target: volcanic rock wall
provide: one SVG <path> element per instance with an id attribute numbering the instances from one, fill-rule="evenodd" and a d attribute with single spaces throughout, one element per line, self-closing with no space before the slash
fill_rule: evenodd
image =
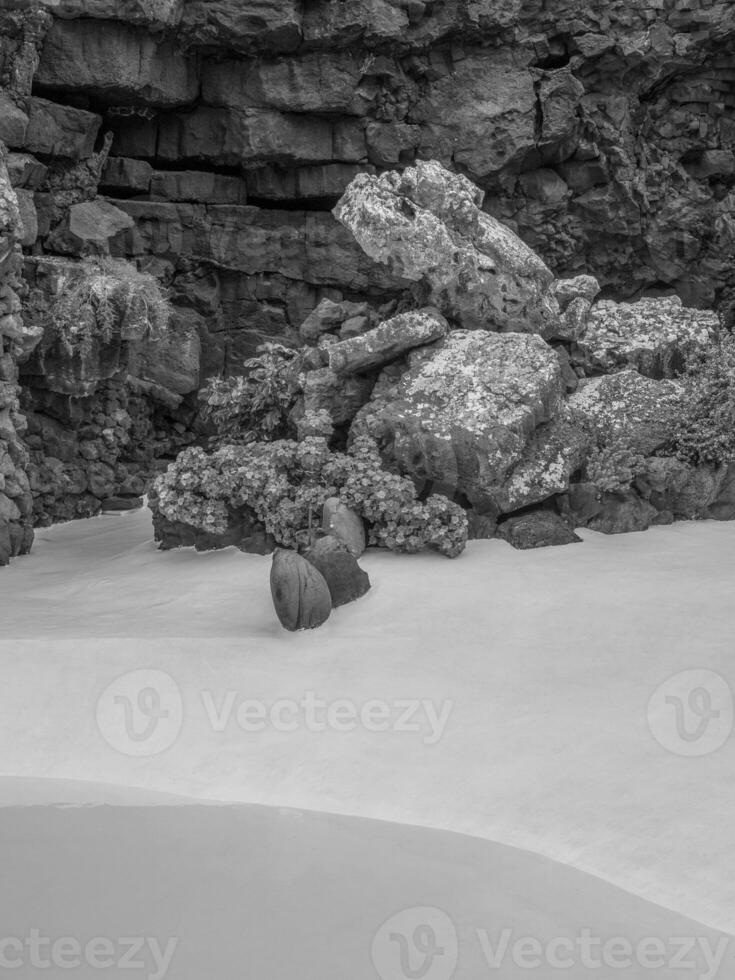
<path id="1" fill-rule="evenodd" d="M 651 292 L 677 292 L 688 306 L 730 305 L 733 289 L 735 146 L 734 6 L 706 0 L 376 0 L 5 0 L 0 18 L 0 135 L 13 152 L 12 174 L 24 218 L 27 278 L 36 284 L 49 254 L 77 258 L 90 250 L 110 250 L 158 276 L 170 290 L 176 307 L 173 348 L 188 351 L 173 391 L 161 379 L 162 363 L 143 371 L 143 401 L 130 414 L 122 370 L 93 394 L 61 389 L 38 366 L 24 368 L 37 490 L 46 519 L 93 511 L 101 499 L 120 490 L 153 456 L 171 454 L 189 435 L 196 388 L 211 374 L 234 371 L 264 338 L 296 342 L 298 327 L 322 299 L 382 304 L 402 293 L 405 282 L 367 257 L 330 211 L 356 173 L 396 169 L 430 157 L 466 174 L 486 191 L 484 208 L 516 230 L 560 278 L 590 272 L 616 300 Z M 121 410 L 140 419 L 136 431 L 111 448 L 103 436 Z M 86 495 L 84 504 L 54 504 L 59 471 Z M 54 426 L 76 433 L 62 460 L 47 448 Z M 90 482 L 86 453 L 108 468 Z"/>
<path id="2" fill-rule="evenodd" d="M 20 439 L 26 427 L 24 416 L 19 412 L 17 355 L 25 340 L 18 290 L 22 288 L 20 273 L 22 262 L 19 241 L 23 232 L 16 196 L 11 187 L 6 166 L 6 153 L 0 145 L 0 565 L 6 565 L 11 557 L 29 552 L 33 539 L 30 517 L 33 503 L 26 471 L 28 454 Z"/>

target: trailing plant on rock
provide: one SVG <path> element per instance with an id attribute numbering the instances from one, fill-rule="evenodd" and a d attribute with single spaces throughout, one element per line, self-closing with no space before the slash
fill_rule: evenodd
<path id="1" fill-rule="evenodd" d="M 368 437 L 358 438 L 347 453 L 331 453 L 325 438 L 310 437 L 300 442 L 285 440 L 222 446 L 210 455 L 199 448 L 186 449 L 156 482 L 159 508 L 166 518 L 214 533 L 225 532 L 230 508 L 249 507 L 281 546 L 295 548 L 311 544 L 312 528 L 319 524 L 324 503 L 329 497 L 337 497 L 369 523 L 369 543 L 402 552 L 416 552 L 431 547 L 452 558 L 461 553 L 467 541 L 467 522 L 464 510 L 444 497 L 433 496 L 421 503 L 411 480 L 384 470 L 376 444 Z"/>
<path id="2" fill-rule="evenodd" d="M 217 431 L 215 443 L 250 442 L 260 439 L 276 439 L 285 438 L 293 434 L 289 415 L 301 390 L 301 353 L 273 342 L 258 346 L 256 355 L 244 362 L 244 375 L 223 379 L 212 379 L 200 393 L 203 417 L 212 422 Z"/>
<path id="3" fill-rule="evenodd" d="M 83 357 L 89 355 L 96 340 L 109 343 L 116 334 L 127 340 L 162 336 L 168 328 L 173 310 L 165 291 L 154 276 L 140 271 L 128 261 L 104 257 L 89 257 L 80 261 L 73 271 L 67 271 L 61 276 L 57 293 L 48 313 L 52 328 L 69 355 Z"/>
<path id="4" fill-rule="evenodd" d="M 677 426 L 669 451 L 683 461 L 695 464 L 726 464 L 735 460 L 735 336 L 724 331 L 706 350 L 689 361 Z"/>

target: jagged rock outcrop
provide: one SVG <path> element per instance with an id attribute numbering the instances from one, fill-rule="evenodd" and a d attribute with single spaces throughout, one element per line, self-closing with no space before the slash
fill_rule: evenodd
<path id="1" fill-rule="evenodd" d="M 421 162 L 399 174 L 392 171 L 378 178 L 360 174 L 351 184 L 334 211 L 337 217 L 353 234 L 368 256 L 387 266 L 395 275 L 423 286 L 430 302 L 461 326 L 470 329 L 532 330 L 546 336 L 553 336 L 557 329 L 560 308 L 549 288 L 553 279 L 552 273 L 534 253 L 505 226 L 480 210 L 483 193 L 463 176 L 452 174 L 435 162 Z"/>
<path id="2" fill-rule="evenodd" d="M 23 230 L 17 199 L 11 186 L 6 164 L 6 148 L 0 142 L 0 565 L 6 565 L 11 558 L 29 552 L 33 539 L 31 523 L 32 499 L 27 473 L 28 453 L 21 437 L 26 430 L 26 421 L 20 410 L 16 345 L 23 341 L 25 332 L 21 317 L 18 291 L 21 287 L 20 272 L 22 261 L 20 246 Z"/>
<path id="3" fill-rule="evenodd" d="M 593 375 L 630 366 L 654 379 L 678 373 L 683 353 L 713 325 L 712 317 L 664 307 L 677 294 L 687 307 L 735 309 L 733 194 L 735 179 L 735 131 L 729 118 L 735 87 L 731 64 L 735 22 L 728 2 L 661 0 L 644 7 L 621 0 L 535 4 L 501 0 L 309 0 L 214 0 L 5 0 L 0 11 L 0 137 L 11 148 L 10 176 L 18 199 L 29 284 L 34 287 L 34 261 L 108 250 L 151 272 L 169 289 L 176 312 L 175 343 L 120 353 L 111 372 L 99 368 L 101 388 L 75 394 L 75 370 L 31 350 L 39 339 L 32 303 L 12 343 L 21 363 L 23 401 L 42 444 L 54 421 L 78 434 L 102 425 L 98 397 L 136 404 L 128 453 L 148 459 L 151 440 L 166 454 L 194 435 L 197 385 L 212 375 L 235 373 L 263 340 L 299 344 L 299 327 L 327 302 L 348 313 L 337 325 L 316 317 L 303 334 L 314 346 L 314 371 L 296 415 L 330 400 L 329 412 L 341 434 L 372 391 L 379 363 L 358 377 L 329 368 L 329 349 L 367 334 L 392 317 L 432 304 L 456 327 L 536 333 L 553 343 L 567 393 Z M 553 466 L 563 419 L 542 424 L 514 466 L 517 487 L 502 500 L 502 508 L 565 485 L 582 451 L 577 443 Z M 359 196 L 380 199 L 386 223 L 360 227 Z M 646 293 L 665 294 L 640 322 L 622 306 Z M 406 366 L 394 359 L 376 388 L 397 382 Z M 55 398 L 64 381 L 75 405 L 65 409 Z M 339 217 L 358 233 L 357 240 L 331 212 L 349 186 Z M 381 228 L 402 228 L 406 239 L 383 241 Z M 56 458 L 37 446 L 39 468 Z M 42 513 L 55 515 L 47 493 Z"/>
<path id="4" fill-rule="evenodd" d="M 652 380 L 631 369 L 627 369 L 606 376 L 590 379 L 569 398 L 568 405 L 583 421 L 585 426 L 603 441 L 614 435 L 625 438 L 632 447 L 645 455 L 650 455 L 665 445 L 671 438 L 681 403 L 681 385 L 675 380 Z"/>
<path id="5" fill-rule="evenodd" d="M 586 316 L 584 326 L 576 342 L 575 358 L 593 374 L 600 371 L 609 372 L 630 365 L 643 374 L 653 378 L 670 378 L 682 372 L 689 356 L 703 350 L 716 334 L 720 325 L 716 313 L 684 308 L 677 297 L 645 298 L 633 304 L 602 301 L 592 306 Z"/>

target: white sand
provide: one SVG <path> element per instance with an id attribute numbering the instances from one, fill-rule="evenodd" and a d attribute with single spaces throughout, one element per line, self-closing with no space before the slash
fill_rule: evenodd
<path id="1" fill-rule="evenodd" d="M 116 784 L 194 797 L 302 808 L 462 832 L 531 851 L 600 877 L 644 899 L 735 934 L 735 736 L 711 756 L 684 759 L 659 746 L 648 729 L 645 709 L 654 690 L 672 674 L 692 667 L 716 670 L 735 688 L 733 587 L 735 524 L 688 523 L 615 538 L 586 533 L 584 545 L 521 553 L 498 541 L 474 543 L 460 559 L 368 553 L 363 560 L 375 587 L 362 601 L 337 611 L 321 631 L 290 636 L 279 628 L 270 605 L 267 559 L 237 553 L 156 552 L 146 512 L 41 530 L 34 554 L 0 571 L 2 623 L 0 709 L 1 770 L 8 775 Z M 201 700 L 206 690 L 219 705 L 230 691 L 235 699 L 300 699 L 308 690 L 327 700 L 451 699 L 453 706 L 444 737 L 430 746 L 415 732 L 262 731 L 246 733 L 234 722 L 214 732 Z M 136 758 L 118 752 L 101 737 L 96 721 L 96 700 L 116 677 L 137 667 L 167 671 L 184 699 L 183 727 L 174 744 L 159 756 Z"/>

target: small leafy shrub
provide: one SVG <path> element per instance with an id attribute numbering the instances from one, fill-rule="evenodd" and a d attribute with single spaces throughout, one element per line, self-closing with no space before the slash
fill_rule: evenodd
<path id="1" fill-rule="evenodd" d="M 609 440 L 598 446 L 591 453 L 586 462 L 587 479 L 602 493 L 621 493 L 629 490 L 634 480 L 645 468 L 645 459 L 641 454 L 633 449 L 625 439 L 619 436 L 612 436 Z"/>
<path id="2" fill-rule="evenodd" d="M 337 497 L 369 523 L 369 543 L 397 551 L 416 552 L 431 547 L 452 558 L 463 551 L 467 537 L 467 521 L 463 509 L 446 498 L 435 496 L 419 502 L 412 481 L 384 470 L 376 444 L 368 436 L 356 440 L 348 453 L 331 453 L 325 438 L 309 437 L 299 443 L 288 440 L 222 446 L 209 456 L 201 448 L 187 448 L 156 482 L 159 507 L 164 516 L 216 534 L 227 529 L 228 507 L 249 507 L 282 546 L 296 548 L 310 543 L 313 528 L 320 523 L 323 506 L 328 497 Z"/>
<path id="3" fill-rule="evenodd" d="M 62 276 L 57 293 L 48 313 L 53 330 L 70 356 L 76 355 L 82 358 L 90 354 L 96 338 L 108 344 L 116 334 L 133 339 L 162 336 L 168 328 L 172 314 L 172 307 L 164 290 L 154 276 L 139 271 L 129 262 L 108 257 L 84 258 L 73 271 Z"/>
<path id="4" fill-rule="evenodd" d="M 687 374 L 684 379 L 684 391 L 675 434 L 669 449 L 682 461 L 694 464 L 725 464 L 735 460 L 735 336 L 724 331 L 704 352 L 689 361 Z"/>
<path id="5" fill-rule="evenodd" d="M 301 354 L 296 350 L 274 343 L 266 343 L 258 347 L 256 356 L 244 362 L 244 375 L 225 379 L 213 379 L 200 393 L 203 417 L 211 422 L 217 429 L 216 442 L 248 442 L 260 439 L 281 439 L 292 435 L 289 415 L 301 390 Z"/>

